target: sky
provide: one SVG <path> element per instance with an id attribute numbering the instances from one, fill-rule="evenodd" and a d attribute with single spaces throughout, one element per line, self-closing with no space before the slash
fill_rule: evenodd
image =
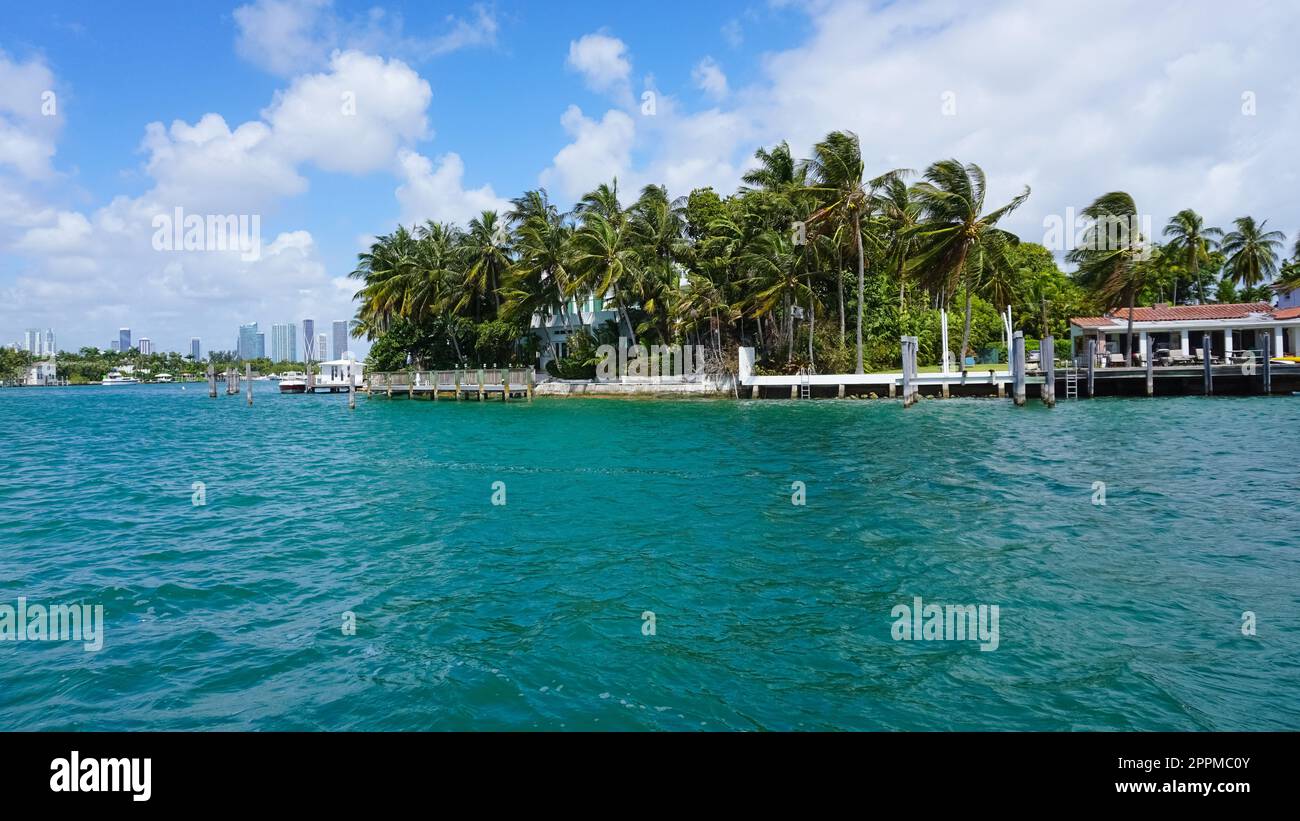
<path id="1" fill-rule="evenodd" d="M 61 349 L 108 345 L 123 325 L 159 349 L 188 351 L 190 336 L 202 337 L 204 351 L 233 349 L 239 326 L 316 319 L 318 330 L 353 313 L 355 256 L 376 236 L 427 219 L 462 222 L 539 185 L 565 206 L 599 183 L 617 178 L 625 205 L 645 183 L 666 184 L 674 197 L 702 186 L 733 192 L 757 148 L 788 140 L 797 157 L 832 129 L 859 133 L 869 175 L 951 157 L 983 167 L 992 207 L 1031 187 L 1031 197 L 1005 224 L 1026 240 L 1042 241 L 1048 220 L 1066 218 L 1106 191 L 1127 190 L 1158 230 L 1174 212 L 1191 206 L 1216 226 L 1248 214 L 1287 234 L 1289 250 L 1300 226 L 1295 155 L 1300 133 L 1300 12 L 1276 2 L 1186 3 L 926 0 L 875 3 L 850 0 L 663 2 L 349 2 L 345 0 L 272 0 L 108 3 L 0 0 L 0 344 L 21 340 L 25 328 L 54 328 Z M 207 237 L 197 248 L 171 247 L 161 238 L 178 215 L 244 217 L 256 245 L 222 249 Z"/>

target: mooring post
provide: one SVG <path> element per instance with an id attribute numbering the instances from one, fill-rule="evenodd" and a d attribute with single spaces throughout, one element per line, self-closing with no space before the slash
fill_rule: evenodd
<path id="1" fill-rule="evenodd" d="M 533 399 L 534 378 L 535 374 L 534 368 L 530 367 L 527 374 L 527 397 L 530 403 Z"/>
<path id="2" fill-rule="evenodd" d="M 216 398 L 217 394 L 216 379 L 215 369 L 214 365 L 210 362 L 207 367 L 207 376 L 209 388 L 209 398 Z"/>
<path id="3" fill-rule="evenodd" d="M 1204 393 L 1207 397 L 1213 394 L 1213 379 L 1211 337 L 1209 333 L 1203 334 L 1203 345 L 1202 349 L 1204 361 Z"/>
<path id="4" fill-rule="evenodd" d="M 912 404 L 911 381 L 909 369 L 909 337 L 903 336 L 901 339 L 901 374 L 903 407 L 906 408 Z"/>
<path id="5" fill-rule="evenodd" d="M 1054 338 L 1050 335 L 1045 335 L 1041 341 L 1040 346 L 1040 354 L 1045 379 L 1043 387 L 1042 400 L 1049 407 L 1054 407 L 1056 403 L 1055 387 L 1054 346 Z"/>
<path id="6" fill-rule="evenodd" d="M 1264 395 L 1270 395 L 1272 392 L 1271 373 L 1271 345 L 1272 339 L 1270 334 L 1266 332 L 1263 334 L 1262 351 L 1263 362 L 1262 363 L 1261 384 Z"/>
<path id="7" fill-rule="evenodd" d="M 1149 398 L 1154 396 L 1154 359 L 1152 347 L 1148 342 L 1145 353 L 1145 362 L 1146 394 Z"/>
<path id="8" fill-rule="evenodd" d="M 458 367 L 454 372 L 454 379 L 456 400 L 460 402 L 462 398 L 461 393 L 461 372 Z"/>
<path id="9" fill-rule="evenodd" d="M 1095 339 L 1089 339 L 1087 342 L 1087 392 L 1089 399 L 1094 398 L 1095 394 L 1095 373 L 1096 351 L 1097 344 Z"/>
<path id="10" fill-rule="evenodd" d="M 246 363 L 245 368 L 245 375 L 247 395 L 247 403 L 250 408 L 253 404 L 253 388 L 251 374 L 251 364 Z"/>
<path id="11" fill-rule="evenodd" d="M 1013 401 L 1016 406 L 1023 406 L 1026 401 L 1026 380 L 1025 343 L 1023 331 L 1016 331 L 1013 337 L 1012 367 L 1013 385 Z"/>
<path id="12" fill-rule="evenodd" d="M 408 371 L 407 375 L 408 377 L 408 399 L 413 399 L 415 394 L 415 386 L 416 372 L 412 371 Z"/>
<path id="13" fill-rule="evenodd" d="M 355 381 L 352 370 L 352 365 L 350 362 L 346 369 L 348 384 L 348 392 L 349 400 L 348 405 L 350 410 L 354 410 L 356 406 L 355 397 Z"/>
<path id="14" fill-rule="evenodd" d="M 480 367 L 477 372 L 478 390 L 478 398 L 481 403 L 485 398 L 484 391 L 484 367 Z"/>
<path id="15" fill-rule="evenodd" d="M 510 396 L 509 373 L 509 369 L 505 369 L 502 381 L 503 395 L 503 402 L 509 401 Z"/>
<path id="16" fill-rule="evenodd" d="M 386 372 L 384 376 L 386 388 L 386 398 L 391 400 L 393 395 L 392 387 L 391 374 Z"/>

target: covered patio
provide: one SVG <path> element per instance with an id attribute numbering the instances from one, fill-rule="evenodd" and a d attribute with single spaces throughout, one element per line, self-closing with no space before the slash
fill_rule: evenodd
<path id="1" fill-rule="evenodd" d="M 1300 349 L 1300 307 L 1278 310 L 1265 303 L 1187 306 L 1160 305 L 1133 309 L 1132 361 L 1125 363 L 1124 337 L 1128 330 L 1129 311 L 1122 308 L 1099 317 L 1076 317 L 1071 320 L 1072 351 L 1076 365 L 1086 368 L 1089 339 L 1096 343 L 1096 367 L 1145 367 L 1148 357 L 1152 357 L 1156 366 L 1202 365 L 1208 356 L 1212 364 L 1241 364 L 1260 359 L 1267 344 L 1270 357 L 1295 356 Z M 1210 340 L 1209 350 L 1205 351 L 1204 338 L 1208 333 Z"/>

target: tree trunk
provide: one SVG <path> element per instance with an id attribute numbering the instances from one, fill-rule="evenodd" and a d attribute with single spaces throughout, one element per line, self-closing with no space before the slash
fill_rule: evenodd
<path id="1" fill-rule="evenodd" d="M 809 279 L 809 287 L 810 291 L 809 298 L 809 341 L 808 345 L 809 361 L 809 367 L 811 372 L 815 372 L 814 349 L 815 314 L 814 299 L 812 292 L 811 276 Z"/>
<path id="2" fill-rule="evenodd" d="M 864 374 L 862 327 L 864 308 L 863 304 L 865 283 L 864 278 L 864 264 L 861 227 L 855 215 L 855 233 L 857 256 L 858 284 L 857 297 L 856 360 L 856 374 Z"/>
<path id="3" fill-rule="evenodd" d="M 840 326 L 840 346 L 842 346 L 846 330 L 845 305 L 844 300 L 843 277 L 843 257 L 842 248 L 837 241 L 837 265 L 836 272 L 838 287 L 838 295 Z"/>
<path id="4" fill-rule="evenodd" d="M 1129 311 L 1128 315 L 1127 332 L 1125 338 L 1125 357 L 1126 367 L 1133 365 L 1132 350 L 1133 326 L 1133 312 L 1135 307 L 1136 289 L 1130 289 L 1128 304 Z"/>

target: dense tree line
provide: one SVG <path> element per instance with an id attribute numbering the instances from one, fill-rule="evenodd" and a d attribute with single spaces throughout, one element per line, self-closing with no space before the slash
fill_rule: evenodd
<path id="1" fill-rule="evenodd" d="M 621 336 L 633 343 L 706 345 L 718 362 L 733 362 L 737 345 L 755 345 L 764 369 L 848 372 L 896 366 L 901 334 L 919 335 L 923 361 L 940 361 L 939 309 L 952 311 L 950 347 L 954 355 L 1001 354 L 1001 309 L 1011 305 L 1017 327 L 1032 336 L 1068 334 L 1068 317 L 1143 303 L 1268 300 L 1273 277 L 1300 282 L 1300 263 L 1279 264 L 1282 235 L 1245 216 L 1228 233 L 1209 227 L 1190 209 L 1175 215 L 1158 238 L 1134 236 L 1124 248 L 1082 247 L 1066 255 L 1078 270 L 1064 275 L 1046 247 L 1022 241 L 1000 226 L 1030 195 L 1028 188 L 1006 203 L 986 203 L 986 178 L 980 166 L 942 159 L 917 174 L 903 168 L 868 176 L 855 134 L 835 131 L 813 147 L 813 157 L 796 160 L 786 143 L 758 151 L 739 191 L 726 197 L 704 187 L 674 200 L 662 186 L 646 186 L 626 209 L 615 181 L 600 185 L 563 213 L 542 189 L 525 192 L 505 214 L 486 210 L 465 228 L 432 222 L 379 237 L 356 265 L 358 331 L 375 341 L 370 365 L 384 370 L 527 361 L 556 342 L 544 326 L 557 320 L 571 331 L 568 360 L 557 360 L 553 371 L 567 375 L 589 369 L 595 344 Z M 1132 196 L 1114 191 L 1085 209 L 1093 239 L 1102 239 L 1107 221 L 1137 215 Z M 591 294 L 618 318 L 608 327 L 582 333 Z M 530 332 L 534 315 L 548 321 Z"/>

